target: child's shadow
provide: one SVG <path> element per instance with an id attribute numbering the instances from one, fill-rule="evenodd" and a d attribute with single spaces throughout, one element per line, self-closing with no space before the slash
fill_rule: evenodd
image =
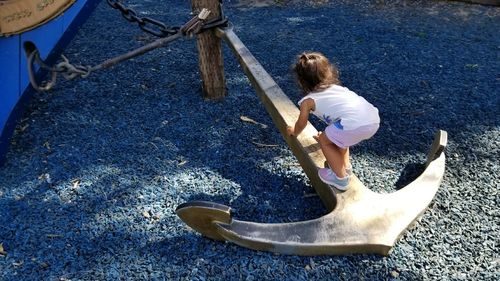
<path id="1" fill-rule="evenodd" d="M 417 163 L 408 163 L 401 172 L 400 176 L 395 185 L 396 190 L 399 190 L 403 188 L 409 184 L 422 174 L 425 169 L 425 164 Z"/>

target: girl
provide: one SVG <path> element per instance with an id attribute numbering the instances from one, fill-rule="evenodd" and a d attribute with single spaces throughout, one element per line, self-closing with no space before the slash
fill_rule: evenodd
<path id="1" fill-rule="evenodd" d="M 378 113 L 378 109 L 361 97 L 347 88 L 340 86 L 338 71 L 323 54 L 316 52 L 307 52 L 300 55 L 293 69 L 298 83 L 305 95 L 298 103 L 300 107 L 300 115 L 294 127 L 288 126 L 287 131 L 290 136 L 298 136 L 306 126 L 310 111 L 327 124 L 324 133 L 320 132 L 314 137 L 319 143 L 330 168 L 320 168 L 318 172 L 320 179 L 324 182 L 341 190 L 346 190 L 349 183 L 349 177 L 352 173 L 352 167 L 349 160 L 349 147 L 373 136 L 379 128 L 380 119 Z"/>

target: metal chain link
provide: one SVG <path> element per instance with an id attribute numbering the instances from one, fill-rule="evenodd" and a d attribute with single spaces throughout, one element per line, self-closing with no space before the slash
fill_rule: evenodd
<path id="1" fill-rule="evenodd" d="M 228 20 L 224 15 L 222 9 L 222 1 L 219 0 L 220 17 L 207 21 L 205 21 L 210 11 L 204 9 L 196 16 L 182 26 L 170 27 L 160 21 L 147 17 L 138 17 L 136 11 L 124 5 L 118 0 L 107 0 L 108 5 L 120 11 L 123 17 L 130 22 L 137 22 L 140 28 L 146 32 L 161 38 L 151 43 L 119 56 L 115 57 L 95 66 L 72 65 L 64 55 L 61 55 L 62 61 L 57 64 L 53 67 L 50 67 L 41 60 L 39 53 L 36 49 L 28 55 L 28 69 L 29 79 L 32 87 L 38 91 L 45 91 L 49 90 L 55 85 L 58 73 L 68 80 L 78 77 L 86 78 L 92 71 L 110 67 L 120 62 L 142 54 L 156 48 L 163 46 L 184 36 L 192 37 L 194 35 L 216 27 L 223 27 L 228 25 Z M 34 66 L 35 62 L 43 69 L 51 73 L 51 80 L 47 82 L 42 86 L 38 85 L 35 78 L 35 73 Z"/>
<path id="2" fill-rule="evenodd" d="M 113 66 L 120 62 L 143 54 L 152 50 L 163 46 L 185 36 L 189 36 L 190 37 L 201 32 L 206 19 L 211 12 L 204 8 L 199 14 L 195 16 L 178 29 L 176 33 L 165 37 L 160 38 L 148 44 L 116 57 L 107 60 L 97 65 L 93 66 L 73 65 L 69 61 L 64 55 L 61 55 L 63 61 L 59 62 L 53 67 L 48 66 L 40 57 L 38 49 L 33 50 L 28 56 L 28 69 L 29 79 L 32 87 L 38 91 L 45 91 L 49 90 L 55 85 L 58 73 L 68 80 L 78 77 L 84 78 L 88 76 L 91 72 Z M 34 67 L 35 62 L 43 69 L 51 73 L 51 80 L 40 86 L 36 81 Z"/>
<path id="3" fill-rule="evenodd" d="M 136 11 L 122 4 L 120 0 L 107 0 L 107 2 L 111 7 L 120 11 L 122 15 L 127 21 L 132 22 L 137 22 L 140 28 L 144 31 L 158 37 L 167 37 L 173 35 L 179 31 L 180 27 L 176 26 L 170 27 L 163 23 L 159 21 L 152 18 L 146 17 L 139 17 Z"/>
<path id="4" fill-rule="evenodd" d="M 158 37 L 166 37 L 171 36 L 177 33 L 181 27 L 177 26 L 168 26 L 164 23 L 155 19 L 148 17 L 139 17 L 136 11 L 126 6 L 119 0 L 106 0 L 109 6 L 120 11 L 122 15 L 127 21 L 132 22 L 137 22 L 141 30 Z M 220 16 L 205 23 L 202 27 L 197 33 L 200 33 L 207 30 L 211 29 L 215 27 L 220 27 L 227 26 L 228 20 L 223 14 L 222 5 L 222 0 L 219 1 L 220 9 Z"/>

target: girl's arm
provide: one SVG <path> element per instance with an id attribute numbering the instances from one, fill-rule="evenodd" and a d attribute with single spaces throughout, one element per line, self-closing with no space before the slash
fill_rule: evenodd
<path id="1" fill-rule="evenodd" d="M 306 126 L 308 121 L 310 111 L 314 110 L 315 104 L 313 99 L 309 98 L 303 101 L 300 106 L 300 112 L 298 120 L 296 122 L 294 127 L 289 126 L 287 127 L 287 131 L 288 135 L 293 136 L 298 136 L 303 130 Z"/>

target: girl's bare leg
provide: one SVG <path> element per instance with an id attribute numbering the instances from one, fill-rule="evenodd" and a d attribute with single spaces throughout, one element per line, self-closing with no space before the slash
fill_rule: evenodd
<path id="1" fill-rule="evenodd" d="M 351 166 L 350 161 L 350 151 L 349 147 L 347 148 L 346 149 L 346 154 L 344 160 L 344 164 L 346 168 Z"/>
<path id="2" fill-rule="evenodd" d="M 335 173 L 337 177 L 342 178 L 346 176 L 346 161 L 348 164 L 348 149 L 341 148 L 339 147 L 328 139 L 325 134 L 319 132 L 317 139 L 321 147 L 323 153 L 330 167 Z"/>

